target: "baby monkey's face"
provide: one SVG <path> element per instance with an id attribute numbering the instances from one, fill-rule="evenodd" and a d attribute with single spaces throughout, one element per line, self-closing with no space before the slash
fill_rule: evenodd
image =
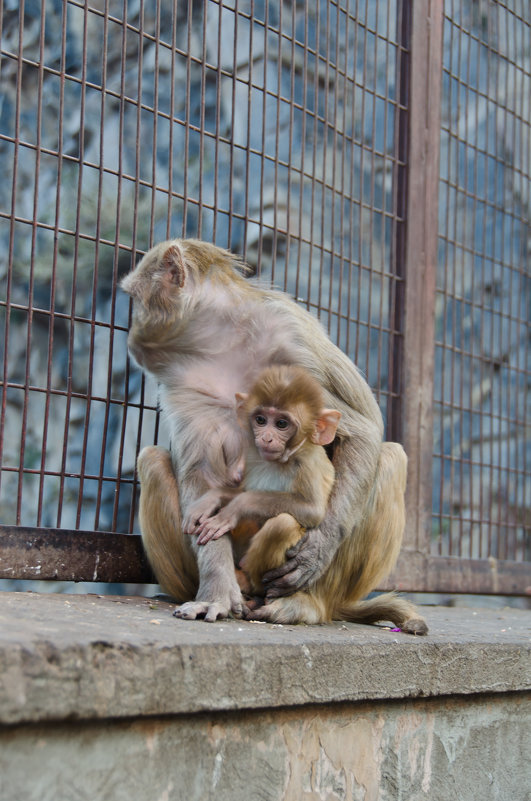
<path id="1" fill-rule="evenodd" d="M 262 458 L 268 461 L 278 461 L 283 459 L 287 446 L 297 432 L 299 427 L 297 421 L 289 412 L 273 407 L 258 407 L 250 413 L 250 423 L 256 446 Z"/>

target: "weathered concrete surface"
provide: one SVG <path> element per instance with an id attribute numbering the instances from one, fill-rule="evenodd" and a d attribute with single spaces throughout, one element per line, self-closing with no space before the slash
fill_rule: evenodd
<path id="1" fill-rule="evenodd" d="M 176 620 L 169 604 L 138 598 L 0 593 L 0 801 L 421 801 L 531 801 L 530 748 L 531 706 L 529 702 L 531 613 L 518 610 L 424 609 L 432 631 L 428 638 L 413 638 L 390 630 L 342 624 L 314 627 L 278 626 L 231 621 L 209 624 Z"/>
<path id="2" fill-rule="evenodd" d="M 17 727 L 0 730 L 0 798 L 4 801 L 521 801 L 530 799 L 529 740 L 530 716 L 518 694 L 454 699 L 427 699 L 229 713 L 89 724 L 80 723 Z"/>
<path id="3" fill-rule="evenodd" d="M 97 719 L 193 713 L 201 711 L 237 710 L 361 700 L 522 691 L 531 687 L 531 612 L 519 610 L 478 610 L 425 608 L 431 635 L 421 639 L 375 627 L 339 623 L 327 626 L 283 626 L 228 620 L 212 624 L 173 619 L 171 604 L 139 598 L 0 593 L 0 724 L 72 719 Z"/>

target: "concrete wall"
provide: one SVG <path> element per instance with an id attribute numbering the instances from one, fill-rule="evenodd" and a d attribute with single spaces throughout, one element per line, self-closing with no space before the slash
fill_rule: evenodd
<path id="1" fill-rule="evenodd" d="M 530 705 L 517 695 L 350 704 L 250 712 L 203 714 L 183 717 L 19 727 L 0 732 L 0 797 L 6 801 L 76 801 L 80 799 L 119 801 L 205 801 L 210 798 L 219 801 L 322 801 L 451 801 L 516 801 L 531 798 L 525 784 L 531 726 Z"/>
<path id="2" fill-rule="evenodd" d="M 426 609 L 432 633 L 426 638 L 414 638 L 382 628 L 337 624 L 316 627 L 282 626 L 225 621 L 213 624 L 174 620 L 170 605 L 138 599 L 1 594 L 0 601 L 0 793 L 2 801 L 233 801 L 493 801 L 530 801 L 530 794 L 531 668 L 529 637 L 531 613 L 519 610 Z"/>

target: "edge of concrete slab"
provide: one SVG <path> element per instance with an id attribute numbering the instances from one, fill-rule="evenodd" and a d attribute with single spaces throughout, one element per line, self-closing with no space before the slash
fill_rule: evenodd
<path id="1" fill-rule="evenodd" d="M 0 597 L 0 724 L 15 724 L 50 720 L 97 719 L 186 714 L 209 711 L 252 709 L 352 701 L 524 691 L 531 688 L 531 611 L 509 609 L 504 610 L 423 607 L 431 631 L 427 637 L 412 637 L 386 628 L 342 623 L 320 626 L 285 626 L 230 620 L 211 623 L 178 620 L 172 616 L 173 604 L 137 597 L 81 595 L 54 595 L 1 592 Z"/>

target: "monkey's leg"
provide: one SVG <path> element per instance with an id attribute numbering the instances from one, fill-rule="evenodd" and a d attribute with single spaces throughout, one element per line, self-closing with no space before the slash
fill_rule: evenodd
<path id="1" fill-rule="evenodd" d="M 254 592 L 263 595 L 264 591 L 261 580 L 262 576 L 266 571 L 280 566 L 285 560 L 286 550 L 295 544 L 304 535 L 304 528 L 289 514 L 283 513 L 268 520 L 252 538 L 251 542 L 240 564 L 249 578 Z"/>
<path id="2" fill-rule="evenodd" d="M 138 468 L 141 484 L 140 511 L 140 522 L 143 540 L 148 558 L 157 578 L 163 589 L 180 603 L 187 602 L 176 611 L 177 616 L 192 619 L 204 616 L 208 622 L 232 613 L 241 615 L 242 597 L 235 575 L 231 543 L 229 537 L 224 537 L 203 547 L 197 546 L 194 539 L 182 531 L 178 489 L 169 452 L 163 448 L 151 446 L 144 449 L 139 456 Z"/>
<path id="3" fill-rule="evenodd" d="M 232 542 L 229 534 L 200 546 L 193 537 L 193 547 L 197 557 L 200 580 L 199 587 L 194 601 L 188 602 L 177 608 L 173 614 L 177 617 L 187 619 L 195 619 L 203 617 L 207 622 L 212 622 L 220 618 L 228 618 L 231 614 L 237 617 L 241 617 L 243 610 L 243 597 L 236 577 L 233 557 Z"/>
<path id="4" fill-rule="evenodd" d="M 250 580 L 254 591 L 263 595 L 261 580 L 264 571 L 275 568 L 284 562 L 286 550 L 294 545 L 304 535 L 304 528 L 289 514 L 283 513 L 267 521 L 253 538 L 247 552 L 240 563 Z M 317 623 L 326 621 L 326 606 L 310 592 L 299 592 L 291 596 L 279 599 L 269 604 L 246 611 L 246 618 L 279 623 Z"/>
<path id="5" fill-rule="evenodd" d="M 383 443 L 375 484 L 365 515 L 359 526 L 342 543 L 325 575 L 316 584 L 314 590 L 318 598 L 327 604 L 331 618 L 358 622 L 375 622 L 379 620 L 390 620 L 406 632 L 414 634 L 427 634 L 427 624 L 413 604 L 390 593 L 365 601 L 361 600 L 381 581 L 387 576 L 394 566 L 400 550 L 405 522 L 404 496 L 407 473 L 407 458 L 401 446 L 395 443 Z"/>
<path id="6" fill-rule="evenodd" d="M 173 469 L 169 452 L 161 447 L 147 446 L 141 452 L 136 463 L 141 485 L 139 509 L 139 518 L 143 542 L 148 558 L 156 577 L 164 591 L 170 595 L 178 602 L 183 602 L 194 598 L 199 584 L 197 565 L 190 543 L 182 531 L 178 488 Z"/>

